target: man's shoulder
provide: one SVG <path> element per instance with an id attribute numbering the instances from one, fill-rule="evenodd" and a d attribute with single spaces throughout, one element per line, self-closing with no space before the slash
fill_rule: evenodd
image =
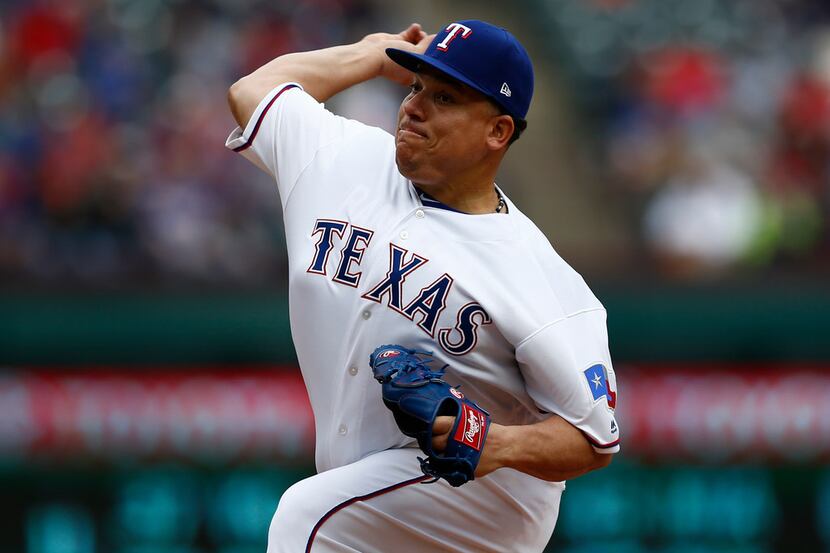
<path id="1" fill-rule="evenodd" d="M 328 108 L 325 102 L 320 102 L 309 94 L 299 85 L 291 82 L 285 91 L 285 104 L 282 111 L 292 113 L 296 112 L 299 116 L 295 119 L 294 124 L 301 126 L 309 122 L 303 117 L 310 112 L 319 111 L 329 120 L 328 124 L 342 126 L 353 133 L 362 132 L 387 141 L 393 138 L 389 132 L 377 126 L 370 125 L 350 116 L 336 113 Z"/>
<path id="2" fill-rule="evenodd" d="M 300 83 L 288 82 L 277 85 L 261 100 L 245 129 L 245 133 L 252 137 L 257 134 L 267 118 L 272 118 L 279 132 L 271 138 L 281 141 L 284 146 L 299 145 L 305 142 L 317 143 L 317 147 L 340 141 L 346 143 L 352 143 L 349 139 L 361 134 L 361 140 L 381 141 L 392 142 L 393 138 L 388 132 L 380 128 L 368 125 L 356 119 L 334 113 L 327 106 L 306 92 Z"/>
<path id="3" fill-rule="evenodd" d="M 515 249 L 518 266 L 523 268 L 522 273 L 533 285 L 528 284 L 530 290 L 542 290 L 562 306 L 564 312 L 572 312 L 602 306 L 580 273 L 564 259 L 554 247 L 549 239 L 535 223 L 516 208 L 514 214 L 517 218 L 517 228 Z"/>
<path id="4" fill-rule="evenodd" d="M 545 233 L 526 215 L 515 205 L 511 205 L 511 214 L 514 218 L 516 230 L 515 237 L 519 247 L 523 250 L 523 255 L 530 255 L 535 260 L 540 261 L 545 260 L 551 262 L 559 262 L 567 265 L 567 263 L 562 259 Z"/>

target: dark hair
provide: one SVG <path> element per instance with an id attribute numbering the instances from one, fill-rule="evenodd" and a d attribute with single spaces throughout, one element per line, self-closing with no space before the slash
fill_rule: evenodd
<path id="1" fill-rule="evenodd" d="M 527 127 L 527 120 L 519 118 L 511 114 L 503 107 L 491 99 L 491 103 L 496 107 L 500 115 L 509 115 L 514 124 L 514 130 L 508 142 L 508 146 L 513 144 L 521 135 Z"/>
<path id="2" fill-rule="evenodd" d="M 519 119 L 509 114 L 505 114 L 510 116 L 514 123 L 514 130 L 512 135 L 508 143 L 510 145 L 520 138 L 521 135 L 527 127 L 527 119 Z"/>

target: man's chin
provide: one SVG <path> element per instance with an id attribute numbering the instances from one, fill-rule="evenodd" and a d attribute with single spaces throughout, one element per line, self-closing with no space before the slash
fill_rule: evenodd
<path id="1" fill-rule="evenodd" d="M 400 147 L 396 152 L 395 158 L 399 173 L 407 179 L 412 180 L 416 172 L 416 165 L 412 159 L 411 156 L 404 152 L 401 152 Z"/>

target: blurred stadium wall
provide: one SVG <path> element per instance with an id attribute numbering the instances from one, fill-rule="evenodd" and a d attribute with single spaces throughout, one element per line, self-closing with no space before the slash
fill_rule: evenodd
<path id="1" fill-rule="evenodd" d="M 268 522 L 283 489 L 312 471 L 313 423 L 290 343 L 285 294 L 285 254 L 276 192 L 266 177 L 221 147 L 233 123 L 224 106 L 228 83 L 278 54 L 358 39 L 373 30 L 396 30 L 416 19 L 432 30 L 448 20 L 475 17 L 502 23 L 525 41 L 536 64 L 537 88 L 528 131 L 508 157 L 499 183 L 592 285 L 609 311 L 609 334 L 619 380 L 623 450 L 610 468 L 569 482 L 551 552 L 757 553 L 830 550 L 830 250 L 830 6 L 819 0 L 522 0 L 509 4 L 454 2 L 157 0 L 0 1 L 0 490 L 0 551 L 35 553 L 243 553 L 263 551 Z M 369 83 L 332 100 L 332 110 L 388 129 L 403 92 L 384 83 Z"/>

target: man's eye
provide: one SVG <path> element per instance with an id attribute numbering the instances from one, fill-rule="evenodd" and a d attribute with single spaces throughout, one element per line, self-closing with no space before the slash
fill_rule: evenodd
<path id="1" fill-rule="evenodd" d="M 412 83 L 409 87 L 411 92 L 417 92 L 420 90 L 420 86 L 416 83 Z"/>
<path id="2" fill-rule="evenodd" d="M 447 94 L 443 93 L 440 93 L 436 95 L 436 100 L 440 103 L 445 103 L 443 104 L 452 103 L 452 97 Z"/>

